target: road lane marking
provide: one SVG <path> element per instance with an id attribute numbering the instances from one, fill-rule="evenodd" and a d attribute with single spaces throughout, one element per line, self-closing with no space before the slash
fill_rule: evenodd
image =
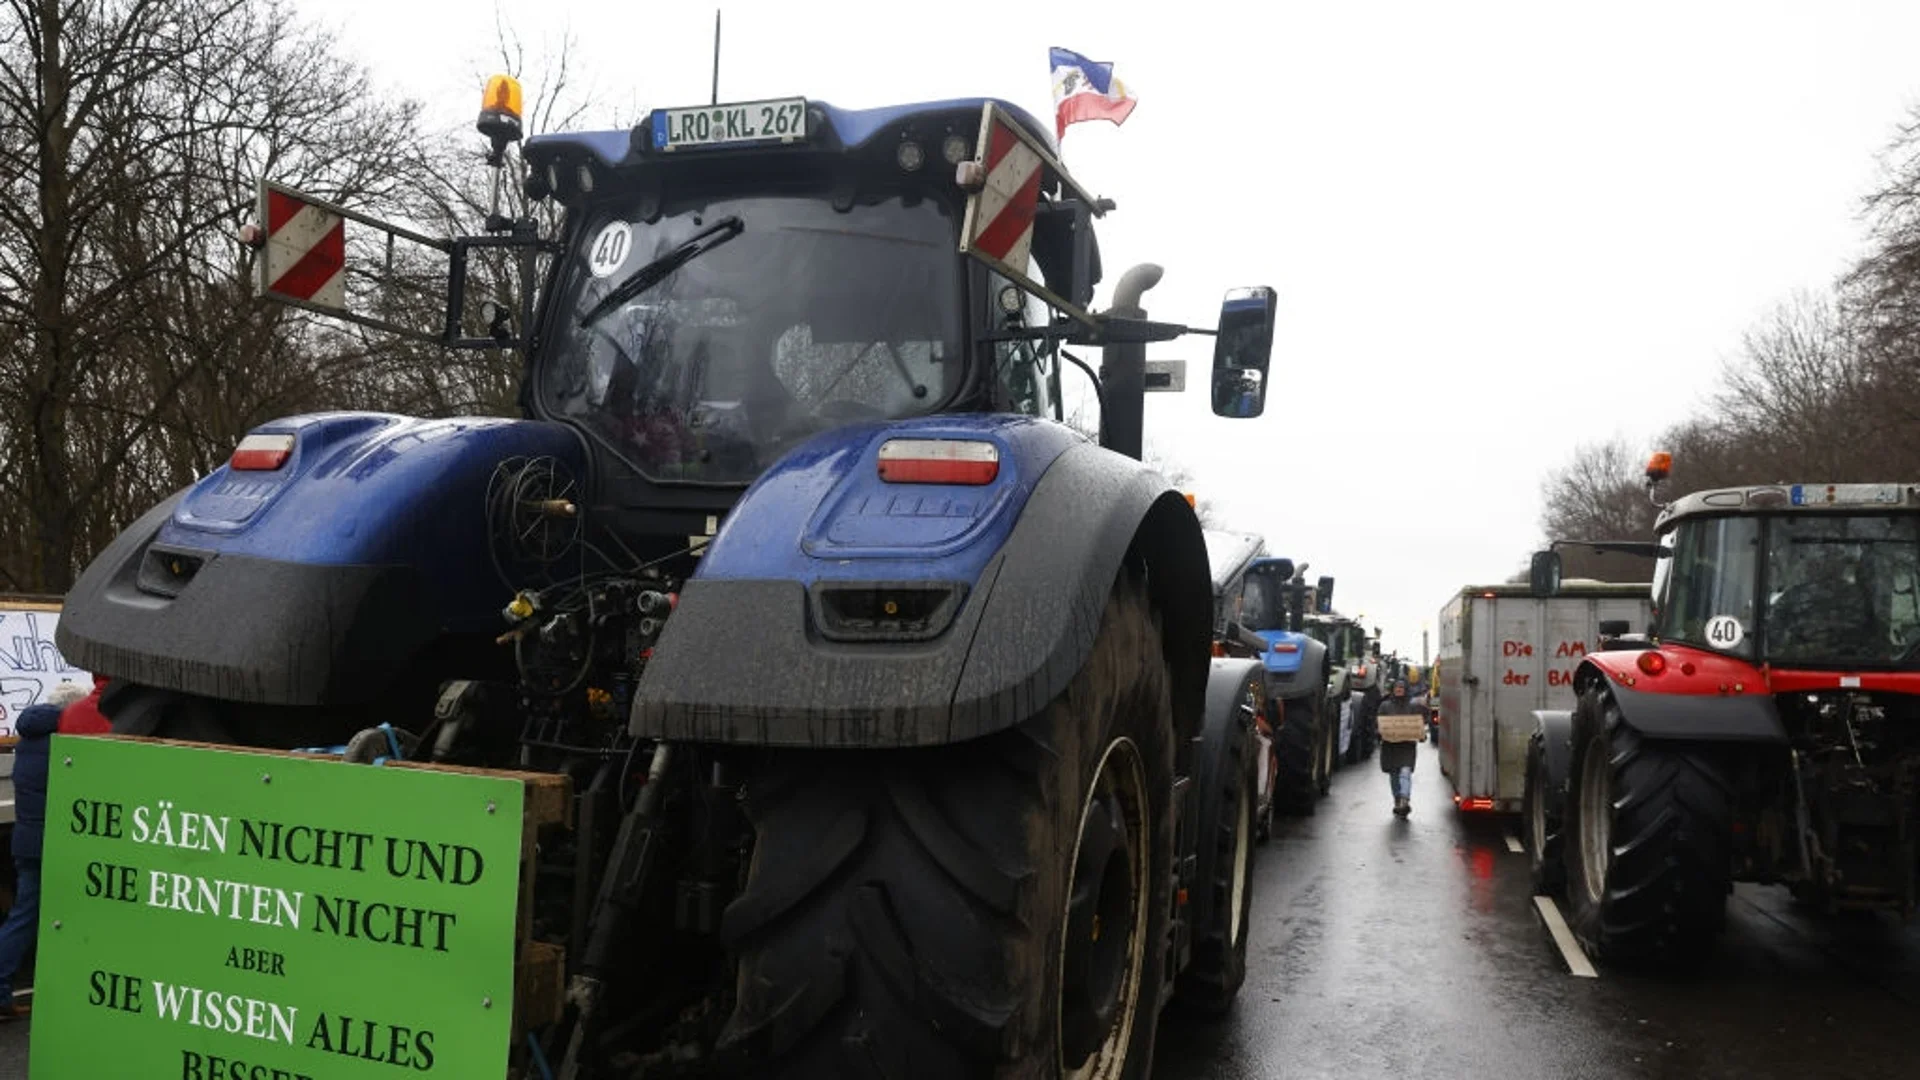
<path id="1" fill-rule="evenodd" d="M 1551 936 L 1573 976 L 1587 978 L 1597 978 L 1598 974 L 1575 940 L 1556 902 L 1551 897 L 1538 895 L 1533 898 L 1547 926 Z"/>
<path id="2" fill-rule="evenodd" d="M 1505 835 L 1505 842 L 1509 852 L 1519 854 L 1524 853 L 1524 848 L 1517 836 L 1512 834 Z"/>

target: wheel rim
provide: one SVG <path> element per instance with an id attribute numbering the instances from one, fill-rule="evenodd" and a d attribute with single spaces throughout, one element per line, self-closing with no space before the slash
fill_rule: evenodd
<path id="1" fill-rule="evenodd" d="M 1109 745 L 1083 805 L 1067 895 L 1061 955 L 1059 1038 L 1061 1071 L 1075 1080 L 1105 1080 L 1122 1074 L 1140 1001 L 1149 895 L 1149 858 L 1144 769 L 1133 741 L 1122 738 Z"/>
<path id="2" fill-rule="evenodd" d="M 1582 768 L 1580 800 L 1580 833 L 1582 876 L 1587 898 L 1595 905 L 1602 900 L 1611 853 L 1612 808 L 1610 786 L 1610 765 L 1605 743 L 1597 740 L 1586 755 Z"/>
<path id="3" fill-rule="evenodd" d="M 1237 946 L 1241 935 L 1242 916 L 1247 890 L 1251 852 L 1252 808 L 1249 785 L 1242 783 L 1236 811 L 1236 828 L 1235 851 L 1229 909 L 1228 942 L 1230 946 Z"/>

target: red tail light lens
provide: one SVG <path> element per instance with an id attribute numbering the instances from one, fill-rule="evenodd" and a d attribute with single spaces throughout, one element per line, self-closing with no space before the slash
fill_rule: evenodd
<path id="1" fill-rule="evenodd" d="M 1490 797 L 1469 797 L 1465 798 L 1455 795 L 1455 804 L 1461 811 L 1486 812 L 1494 810 L 1494 800 Z"/>
<path id="2" fill-rule="evenodd" d="M 999 463 L 998 449 L 993 443 L 974 440 L 927 439 L 892 439 L 881 445 L 878 456 L 878 473 L 883 481 L 894 483 L 981 485 L 993 482 L 997 478 Z"/>
<path id="3" fill-rule="evenodd" d="M 1657 676 L 1667 671 L 1667 661 L 1664 655 L 1657 651 L 1648 651 L 1638 654 L 1637 665 L 1642 672 L 1649 676 Z"/>
<path id="4" fill-rule="evenodd" d="M 255 434 L 244 437 L 234 452 L 229 463 L 231 469 L 245 471 L 273 471 L 282 467 L 290 457 L 295 444 L 295 436 L 290 434 Z"/>
<path id="5" fill-rule="evenodd" d="M 1293 654 L 1299 652 L 1299 646 L 1291 642 L 1277 642 L 1272 644 L 1272 651 L 1279 653 Z"/>

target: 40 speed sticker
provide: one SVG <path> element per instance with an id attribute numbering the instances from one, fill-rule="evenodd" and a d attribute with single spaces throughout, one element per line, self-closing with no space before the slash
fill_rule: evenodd
<path id="1" fill-rule="evenodd" d="M 1743 624 L 1735 617 L 1723 615 L 1711 618 L 1706 624 L 1705 633 L 1708 645 L 1717 649 L 1728 650 L 1739 647 L 1744 640 L 1745 633 Z"/>
<path id="2" fill-rule="evenodd" d="M 613 221 L 602 228 L 589 249 L 589 270 L 595 278 L 604 278 L 612 274 L 624 264 L 631 249 L 631 225 L 622 221 Z"/>

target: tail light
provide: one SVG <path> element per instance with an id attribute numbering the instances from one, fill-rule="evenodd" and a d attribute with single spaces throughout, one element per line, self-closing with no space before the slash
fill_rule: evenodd
<path id="1" fill-rule="evenodd" d="M 878 456 L 878 473 L 883 481 L 894 483 L 981 485 L 989 484 L 997 478 L 999 463 L 998 449 L 993 443 L 975 440 L 929 439 L 891 439 L 881 445 Z"/>
<path id="2" fill-rule="evenodd" d="M 290 457 L 295 444 L 295 436 L 291 434 L 252 434 L 243 438 L 230 459 L 229 468 L 242 471 L 273 471 L 282 467 Z"/>
<path id="3" fill-rule="evenodd" d="M 1454 800 L 1458 809 L 1462 811 L 1479 812 L 1486 812 L 1494 810 L 1495 806 L 1494 801 L 1491 797 L 1463 797 L 1456 795 Z"/>
<path id="4" fill-rule="evenodd" d="M 1649 676 L 1657 676 L 1663 673 L 1667 668 L 1667 662 L 1665 656 L 1657 651 L 1647 651 L 1639 654 L 1637 661 L 1637 665 L 1642 672 Z"/>
<path id="5" fill-rule="evenodd" d="M 1273 652 L 1278 653 L 1292 654 L 1299 652 L 1299 647 L 1296 643 L 1288 642 L 1274 642 L 1271 647 Z"/>

